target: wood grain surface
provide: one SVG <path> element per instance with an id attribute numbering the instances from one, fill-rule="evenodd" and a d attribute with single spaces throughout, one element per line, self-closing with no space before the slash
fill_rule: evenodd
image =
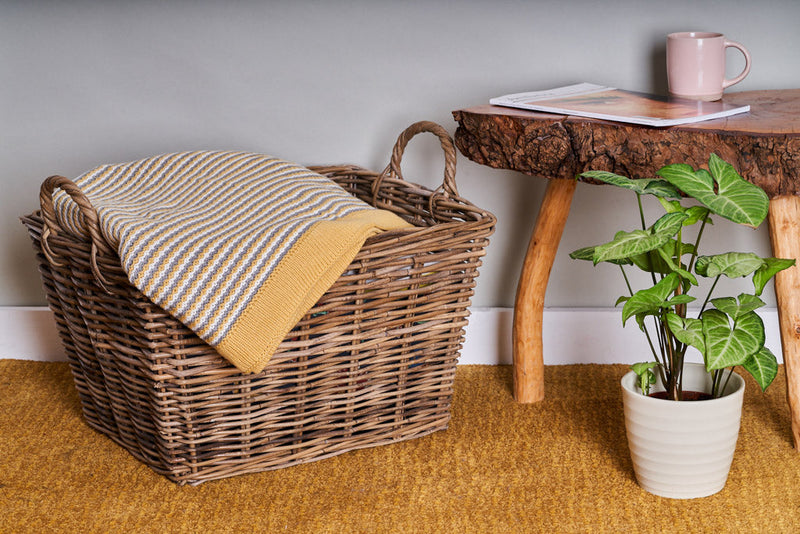
<path id="1" fill-rule="evenodd" d="M 659 128 L 570 116 L 534 112 L 488 105 L 474 107 L 452 112 L 459 125 L 455 135 L 456 145 L 463 154 L 475 162 L 496 168 L 509 169 L 536 176 L 567 179 L 587 170 L 607 170 L 635 178 L 653 177 L 656 170 L 669 163 L 684 162 L 696 167 L 706 166 L 710 153 L 715 153 L 736 167 L 743 177 L 763 188 L 771 198 L 799 194 L 800 185 L 800 89 L 743 92 L 726 95 L 723 100 L 737 105 L 750 104 L 750 112 L 725 118 L 687 125 Z"/>

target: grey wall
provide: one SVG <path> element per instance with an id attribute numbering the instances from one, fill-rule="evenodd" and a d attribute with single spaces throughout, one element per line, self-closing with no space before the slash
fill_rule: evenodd
<path id="1" fill-rule="evenodd" d="M 421 119 L 435 120 L 454 133 L 451 110 L 486 102 L 490 96 L 586 81 L 637 90 L 666 92 L 663 37 L 669 32 L 695 29 L 720 31 L 748 46 L 754 59 L 751 75 L 733 90 L 800 87 L 800 2 L 793 0 L 755 2 L 683 0 L 651 2 L 640 0 L 592 1 L 311 1 L 261 2 L 161 1 L 2 1 L 0 9 L 0 306 L 44 304 L 29 243 L 17 217 L 36 208 L 39 185 L 46 176 L 57 173 L 73 177 L 100 164 L 128 161 L 163 152 L 194 149 L 237 149 L 263 152 L 305 163 L 351 162 L 380 171 L 386 163 L 395 137 L 407 125 Z M 545 180 L 484 168 L 461 157 L 457 179 L 463 195 L 499 215 L 498 227 L 484 266 L 474 302 L 480 306 L 512 306 L 515 283 Z M 612 269 L 601 271 L 568 259 L 568 251 L 609 238 L 619 224 L 635 226 L 635 213 L 620 192 L 581 184 L 578 189 L 551 280 L 546 306 L 611 306 L 623 287 Z M 440 183 L 442 163 L 435 140 L 411 142 L 405 162 L 406 178 L 434 188 Z M 769 251 L 766 227 L 753 231 L 718 231 L 712 236 L 713 247 Z M 738 58 L 731 52 L 730 71 L 739 69 Z"/>

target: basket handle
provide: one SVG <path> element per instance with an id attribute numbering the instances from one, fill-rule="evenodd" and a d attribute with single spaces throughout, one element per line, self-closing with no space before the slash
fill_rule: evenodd
<path id="1" fill-rule="evenodd" d="M 455 179 L 456 163 L 456 150 L 452 139 L 446 130 L 438 124 L 430 121 L 421 121 L 411 125 L 400 134 L 393 149 L 390 163 L 372 185 L 373 205 L 376 203 L 382 182 L 386 176 L 390 175 L 402 180 L 401 162 L 404 151 L 411 138 L 422 132 L 430 132 L 438 137 L 445 156 L 445 163 L 443 184 L 435 191 L 440 193 L 446 198 L 453 196 L 458 196 L 458 192 Z M 433 195 L 431 201 L 431 208 L 433 204 Z"/>
<path id="2" fill-rule="evenodd" d="M 83 217 L 84 226 L 83 231 L 90 238 L 91 244 L 91 266 L 93 273 L 105 291 L 112 293 L 107 287 L 111 286 L 103 276 L 96 259 L 98 251 L 108 254 L 115 253 L 108 245 L 100 230 L 99 218 L 95 209 L 87 198 L 76 184 L 67 178 L 57 175 L 46 178 L 41 187 L 39 198 L 44 226 L 41 237 L 42 249 L 45 256 L 49 262 L 56 266 L 63 266 L 55 259 L 56 255 L 49 246 L 48 237 L 58 233 L 60 226 L 56 216 L 53 198 L 53 194 L 56 189 L 62 189 L 77 205 Z"/>

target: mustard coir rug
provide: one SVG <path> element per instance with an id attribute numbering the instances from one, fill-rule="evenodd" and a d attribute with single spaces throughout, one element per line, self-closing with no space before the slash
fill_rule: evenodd
<path id="1" fill-rule="evenodd" d="M 110 440 L 88 427 L 83 421 L 68 365 L 61 363 L 8 360 L 0 360 L 0 533 L 25 533 L 227 533 L 295 532 L 302 533 L 399 533 L 674 532 L 713 533 L 800 532 L 800 454 L 792 448 L 783 371 L 765 395 L 748 377 L 741 433 L 727 487 L 718 495 L 689 501 L 671 500 L 644 493 L 636 484 L 628 455 L 618 382 L 626 367 L 618 365 L 550 366 L 546 368 L 547 399 L 539 404 L 519 405 L 511 396 L 511 368 L 503 366 L 462 366 L 458 368 L 450 429 L 417 440 L 344 454 L 334 458 L 280 470 L 210 482 L 196 487 L 179 487 L 151 471 Z"/>

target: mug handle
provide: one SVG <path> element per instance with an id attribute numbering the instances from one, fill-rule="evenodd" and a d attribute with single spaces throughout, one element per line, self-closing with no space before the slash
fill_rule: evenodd
<path id="1" fill-rule="evenodd" d="M 724 48 L 733 47 L 742 52 L 745 58 L 745 66 L 742 72 L 734 78 L 729 80 L 727 79 L 723 80 L 723 89 L 727 88 L 743 80 L 750 72 L 751 58 L 748 50 L 740 43 L 732 41 L 726 39 L 724 42 Z"/>

